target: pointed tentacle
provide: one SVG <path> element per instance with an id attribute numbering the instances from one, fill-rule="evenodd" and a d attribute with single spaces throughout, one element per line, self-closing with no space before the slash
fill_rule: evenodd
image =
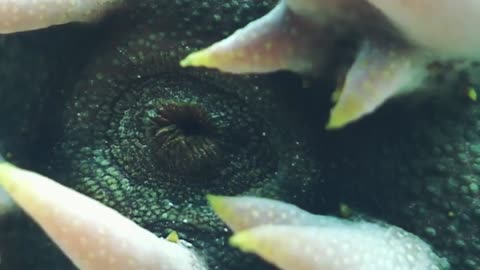
<path id="1" fill-rule="evenodd" d="M 285 270 L 313 270 L 317 269 L 346 270 L 356 269 L 363 270 L 375 269 L 392 270 L 433 270 L 448 269 L 449 265 L 444 259 L 438 257 L 426 243 L 416 236 L 395 226 L 358 221 L 354 222 L 333 217 L 311 214 L 293 205 L 269 199 L 249 197 L 235 197 L 209 196 L 208 200 L 220 217 L 236 231 L 234 235 L 230 240 L 230 244 L 246 252 L 254 253 Z"/>
<path id="2" fill-rule="evenodd" d="M 354 223 L 347 225 L 339 225 L 322 227 L 281 225 L 265 225 L 236 233 L 230 240 L 230 243 L 246 252 L 252 252 L 273 263 L 284 270 L 314 270 L 318 269 L 341 270 L 349 270 L 353 269 L 364 270 L 372 269 L 393 270 L 417 270 L 448 269 L 448 264 L 439 258 L 432 252 L 431 248 L 417 237 L 407 233 L 399 228 L 391 227 L 384 227 L 370 223 Z"/>
<path id="3" fill-rule="evenodd" d="M 0 166 L 0 186 L 4 188 L 20 207 L 33 218 L 79 269 L 86 270 L 115 269 L 140 269 L 197 270 L 204 269 L 197 257 L 188 249 L 180 245 L 157 237 L 152 233 L 142 228 L 116 211 L 90 198 L 41 175 L 28 171 L 20 169 L 4 161 Z"/>
<path id="4" fill-rule="evenodd" d="M 328 224 L 343 223 L 340 220 L 326 216 L 319 217 L 301 209 L 294 205 L 270 199 L 244 196 L 245 197 L 234 197 L 209 195 L 207 198 L 211 206 L 219 217 L 234 231 L 239 231 L 267 224 L 278 225 L 308 225 L 323 226 Z"/>
<path id="5" fill-rule="evenodd" d="M 89 22 L 97 19 L 109 11 L 123 4 L 124 0 L 80 0 L 76 1 L 64 0 L 0 0 L 0 34 L 4 34 L 9 33 L 32 30 L 49 27 L 49 26 L 63 24 L 71 22 Z"/>
<path id="6" fill-rule="evenodd" d="M 191 54 L 181 61 L 182 67 L 193 66 L 200 66 L 219 69 L 223 71 L 234 73 L 261 73 L 282 70 L 290 70 L 302 73 L 308 73 L 317 68 L 314 64 L 321 63 L 321 47 L 331 46 L 331 39 L 319 37 L 316 33 L 320 32 L 317 25 L 313 25 L 302 17 L 297 16 L 282 2 L 269 13 L 263 17 L 248 24 L 245 28 L 238 30 L 233 34 L 225 39 L 214 44 L 207 48 Z"/>
<path id="7" fill-rule="evenodd" d="M 426 67 L 429 58 L 420 51 L 411 48 L 395 47 L 385 44 L 366 42 L 361 48 L 353 64 L 347 73 L 344 84 L 340 91 L 340 95 L 336 104 L 332 110 L 329 122 L 326 128 L 331 129 L 340 128 L 364 116 L 373 112 L 385 102 L 391 98 L 416 89 L 425 79 L 428 74 Z"/>

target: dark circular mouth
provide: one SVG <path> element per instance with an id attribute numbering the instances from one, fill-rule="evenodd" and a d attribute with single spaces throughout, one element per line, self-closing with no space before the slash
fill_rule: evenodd
<path id="1" fill-rule="evenodd" d="M 263 184 L 265 180 L 274 177 L 278 163 L 278 156 L 272 145 L 270 134 L 276 134 L 262 113 L 253 108 L 238 94 L 236 85 L 226 80 L 219 81 L 207 72 L 197 75 L 184 72 L 180 74 L 165 72 L 154 77 L 129 81 L 128 88 L 118 94 L 108 106 L 103 106 L 96 118 L 102 119 L 100 126 L 107 124 L 104 130 L 98 130 L 106 145 L 98 145 L 103 149 L 108 149 L 105 158 L 118 166 L 122 176 L 130 182 L 134 182 L 145 188 L 168 190 L 184 189 L 192 194 L 216 193 L 231 194 L 249 190 Z M 176 201 L 182 201 L 183 197 Z"/>
<path id="2" fill-rule="evenodd" d="M 87 79 L 78 83 L 66 113 L 65 138 L 58 155 L 69 157 L 68 170 L 74 180 L 73 186 L 84 193 L 116 209 L 136 222 L 156 231 L 173 229 L 184 233 L 185 239 L 195 241 L 195 235 L 209 233 L 218 237 L 219 244 L 225 240 L 217 232 L 224 232 L 225 226 L 206 203 L 205 194 L 235 195 L 240 194 L 278 198 L 285 195 L 301 194 L 308 189 L 317 170 L 312 170 L 314 162 L 309 156 L 305 141 L 303 124 L 297 122 L 283 105 L 276 102 L 280 97 L 267 79 L 261 80 L 254 76 L 232 76 L 204 70 L 177 69 L 178 61 L 172 63 L 159 56 L 140 64 L 135 64 L 107 59 L 92 66 Z M 129 71 L 124 74 L 118 71 Z"/>
<path id="3" fill-rule="evenodd" d="M 207 113 L 199 104 L 189 103 L 169 103 L 162 106 L 158 109 L 157 115 L 153 120 L 158 126 L 160 133 L 165 128 L 173 128 L 182 133 L 183 136 L 188 137 L 207 135 L 213 131 L 214 127 Z"/>
<path id="4" fill-rule="evenodd" d="M 147 130 L 149 137 L 154 148 L 154 152 L 160 166 L 171 172 L 182 172 L 191 175 L 201 175 L 203 179 L 214 177 L 214 173 L 218 171 L 213 168 L 222 164 L 223 156 L 223 144 L 220 138 L 216 138 L 216 128 L 209 114 L 199 104 L 191 103 L 179 103 L 171 102 L 160 106 L 151 119 L 152 123 L 151 127 Z"/>

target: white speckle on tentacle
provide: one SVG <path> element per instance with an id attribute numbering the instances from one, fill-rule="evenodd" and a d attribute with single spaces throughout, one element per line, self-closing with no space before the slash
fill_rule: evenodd
<path id="1" fill-rule="evenodd" d="M 447 261 L 437 256 L 429 245 L 416 236 L 392 225 L 372 223 L 363 221 L 354 222 L 333 217 L 311 214 L 293 205 L 273 200 L 251 197 L 233 197 L 209 196 L 210 203 L 218 215 L 235 231 L 235 235 L 229 240 L 231 244 L 247 252 L 253 252 L 284 270 L 316 270 L 320 269 L 341 270 L 442 270 L 450 269 Z M 289 218 L 285 220 L 280 219 L 281 213 L 285 213 Z M 253 212 L 261 213 L 253 216 Z M 244 216 L 249 219 L 243 220 Z"/>
<path id="2" fill-rule="evenodd" d="M 0 33 L 9 33 L 39 29 L 55 25 L 63 24 L 71 22 L 89 22 L 97 19 L 108 11 L 123 4 L 123 0 L 0 0 Z"/>
<path id="3" fill-rule="evenodd" d="M 415 0 L 367 0 L 374 6 L 383 12 L 388 19 L 397 27 L 401 30 L 405 37 L 414 43 L 437 52 L 440 55 L 480 60 L 480 32 L 477 27 L 480 25 L 480 1 L 476 0 L 464 0 L 460 1 L 444 0 L 425 0 L 421 1 Z"/>
<path id="4" fill-rule="evenodd" d="M 82 194 L 63 186 L 52 180 L 32 172 L 19 169 L 7 163 L 0 163 L 0 188 L 4 188 L 20 207 L 34 219 L 46 233 L 72 261 L 81 270 L 101 270 L 108 269 L 127 270 L 134 269 L 157 270 L 205 270 L 203 264 L 192 251 L 181 244 L 173 243 L 160 238 L 139 226 L 116 211 Z"/>
<path id="5" fill-rule="evenodd" d="M 480 35 L 478 29 L 480 22 L 480 2 L 476 0 L 453 1 L 449 0 L 370 0 L 366 1 L 350 0 L 282 0 L 270 13 L 250 23 L 230 36 L 202 50 L 192 53 L 180 62 L 182 66 L 201 66 L 233 73 L 262 73 L 287 70 L 302 74 L 318 75 L 327 69 L 342 70 L 348 69 L 351 62 L 343 62 L 345 56 L 356 52 L 356 56 L 343 81 L 339 80 L 334 93 L 334 101 L 338 101 L 333 108 L 327 125 L 327 129 L 339 129 L 374 112 L 387 101 L 404 94 L 421 93 L 421 98 L 427 92 L 441 95 L 446 92 L 460 88 L 464 85 L 478 85 L 478 72 L 470 65 L 464 71 L 447 69 L 436 74 L 429 69 L 431 62 L 446 63 L 448 67 L 451 61 L 461 60 L 468 64 L 480 60 Z M 352 46 L 338 46 L 337 42 L 350 41 Z M 465 73 L 470 76 L 459 84 Z M 330 63 L 338 63 L 339 67 L 332 67 Z M 241 52 L 242 57 L 238 57 L 237 52 Z M 273 47 L 263 46 L 271 43 Z M 361 46 L 368 43 L 369 47 Z"/>
<path id="6" fill-rule="evenodd" d="M 311 270 L 320 269 L 343 270 L 370 270 L 374 269 L 385 270 L 419 270 L 448 269 L 446 262 L 435 255 L 429 246 L 417 237 L 404 231 L 399 228 L 390 226 L 386 227 L 374 223 L 356 222 L 341 225 L 323 226 L 277 225 L 263 225 L 239 232 L 231 239 L 231 243 L 245 251 L 255 253 L 285 270 Z"/>

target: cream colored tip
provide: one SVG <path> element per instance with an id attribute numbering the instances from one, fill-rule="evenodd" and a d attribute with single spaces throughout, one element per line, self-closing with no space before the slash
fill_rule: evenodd
<path id="1" fill-rule="evenodd" d="M 249 230 L 245 230 L 247 231 L 241 231 L 234 234 L 229 240 L 229 244 L 234 247 L 238 248 L 244 252 L 252 253 L 257 251 L 259 242 Z"/>
<path id="2" fill-rule="evenodd" d="M 208 202 L 215 212 L 223 212 L 221 211 L 225 208 L 224 205 L 225 198 L 224 196 L 209 194 L 206 197 Z"/>
<path id="3" fill-rule="evenodd" d="M 326 127 L 327 130 L 334 130 L 343 128 L 347 125 L 361 118 L 366 113 L 361 105 L 361 101 L 354 101 L 350 99 L 346 101 L 346 99 L 344 96 L 340 96 L 338 102 L 331 110 L 330 117 Z"/>
<path id="4" fill-rule="evenodd" d="M 183 67 L 214 67 L 214 62 L 207 48 L 202 50 L 198 51 L 190 54 L 182 60 L 180 62 L 180 66 Z"/>
<path id="5" fill-rule="evenodd" d="M 209 194 L 208 196 L 207 194 L 207 200 L 209 204 L 217 215 L 223 220 L 228 223 L 231 218 L 235 215 L 232 208 L 228 204 L 228 199 L 231 198 L 227 196 L 223 196 L 213 195 Z"/>
<path id="6" fill-rule="evenodd" d="M 178 236 L 174 234 L 169 237 L 169 241 L 159 238 L 154 234 L 136 224 L 116 211 L 82 194 L 64 186 L 51 179 L 29 171 L 20 169 L 8 163 L 0 163 L 0 185 L 40 226 L 47 234 L 72 261 L 79 269 L 86 270 L 113 269 L 148 269 L 197 270 L 204 269 L 203 265 L 193 253 L 192 251 L 177 243 Z"/>
<path id="7" fill-rule="evenodd" d="M 167 241 L 174 243 L 179 243 L 180 239 L 178 233 L 176 231 L 172 231 L 166 238 Z"/>
<path id="8" fill-rule="evenodd" d="M 326 126 L 326 130 L 336 130 L 340 129 L 344 127 L 352 121 L 346 118 L 340 117 L 332 110 L 332 113 Z"/>

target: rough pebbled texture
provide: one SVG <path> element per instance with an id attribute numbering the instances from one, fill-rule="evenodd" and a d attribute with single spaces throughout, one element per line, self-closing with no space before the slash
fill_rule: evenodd
<path id="1" fill-rule="evenodd" d="M 119 14 L 117 18 L 112 18 L 109 39 L 98 46 L 84 70 L 71 87 L 67 85 L 65 109 L 56 111 L 61 114 L 59 130 L 62 138 L 56 148 L 49 174 L 56 179 L 65 179 L 65 183 L 113 208 L 162 237 L 172 230 L 177 230 L 181 238 L 193 244 L 212 269 L 243 269 L 253 261 L 258 269 L 265 269 L 265 265 L 252 256 L 244 256 L 239 252 L 225 246 L 226 227 L 213 213 L 206 204 L 205 195 L 211 192 L 226 194 L 247 194 L 270 197 L 305 204 L 311 203 L 312 197 L 305 194 L 305 190 L 313 190 L 318 178 L 320 167 L 308 149 L 312 144 L 308 130 L 295 113 L 288 111 L 285 100 L 295 101 L 283 95 L 292 95 L 287 87 L 274 87 L 270 78 L 224 76 L 213 72 L 185 70 L 178 67 L 178 60 L 187 53 L 227 34 L 248 18 L 258 17 L 269 8 L 270 2 L 253 3 L 241 1 L 219 6 L 210 1 L 195 3 L 191 1 L 176 1 L 174 8 L 169 1 L 144 1 L 139 4 L 132 1 L 131 7 L 135 12 Z M 4 265 L 19 263 L 23 268 L 65 267 L 51 259 L 38 258 L 29 262 L 20 262 L 7 250 L 5 256 Z M 205 162 L 207 168 L 191 168 L 192 160 Z M 169 147 L 161 147 L 161 141 L 169 142 Z M 218 33 L 219 25 L 225 32 Z M 182 109 L 186 116 L 179 115 Z M 209 162 L 211 156 L 216 162 Z"/>
<path id="2" fill-rule="evenodd" d="M 462 2 L 453 8 L 451 3 L 427 0 L 420 3 L 400 1 L 365 1 L 343 0 L 339 1 L 325 0 L 321 1 L 309 0 L 284 0 L 262 18 L 253 21 L 230 36 L 188 56 L 180 62 L 182 66 L 202 66 L 239 74 L 250 73 L 261 73 L 286 70 L 304 74 L 322 74 L 327 69 L 338 69 L 346 72 L 337 74 L 338 84 L 333 99 L 335 104 L 327 125 L 327 129 L 338 129 L 373 112 L 389 99 L 409 93 L 420 92 L 427 89 L 432 95 L 478 85 L 478 56 L 474 53 L 479 43 L 477 37 L 471 33 L 477 26 L 475 13 L 479 12 L 479 5 L 469 1 Z M 441 27 L 429 17 L 439 19 L 449 27 Z M 352 55 L 350 61 L 342 62 L 342 57 Z M 417 37 L 415 42 L 410 39 L 413 31 Z M 341 46 L 345 40 L 350 46 Z M 424 16 L 430 12 L 436 15 Z M 446 50 L 438 47 L 449 47 Z M 334 63 L 340 67 L 333 67 Z"/>
<path id="3" fill-rule="evenodd" d="M 479 203 L 478 196 L 479 154 L 478 119 L 480 115 L 479 106 L 460 94 L 460 96 L 425 104 L 421 107 L 404 108 L 404 101 L 389 105 L 376 115 L 340 132 L 326 133 L 322 130 L 314 135 L 319 145 L 299 145 L 299 158 L 304 154 L 305 148 L 316 149 L 323 165 L 321 178 L 330 184 L 319 189 L 309 188 L 319 201 L 317 207 L 303 206 L 307 209 L 322 213 L 343 201 L 354 209 L 402 227 L 422 237 L 450 259 L 454 269 L 476 270 L 480 266 L 479 251 Z M 62 123 L 76 123 L 74 119 L 63 121 L 72 111 L 72 88 L 78 95 L 82 90 L 79 86 L 85 78 L 77 78 L 78 72 L 86 61 L 86 77 L 94 81 L 98 80 L 94 72 L 102 68 L 102 63 L 95 63 L 95 59 L 115 55 L 120 59 L 126 59 L 115 49 L 119 44 L 131 54 L 140 55 L 151 34 L 154 39 L 163 36 L 170 39 L 169 49 L 185 41 L 191 50 L 216 40 L 271 9 L 267 2 L 233 1 L 223 5 L 213 5 L 208 1 L 198 2 L 199 7 L 192 12 L 192 1 L 176 1 L 168 12 L 159 2 L 143 1 L 137 13 L 131 17 L 117 16 L 129 25 L 117 24 L 122 31 L 108 31 L 73 27 L 64 29 L 72 32 L 63 36 L 59 29 L 6 38 L 6 48 L 1 51 L 10 56 L 0 58 L 4 67 L 17 65 L 12 75 L 6 67 L 2 72 L 0 95 L 13 98 L 1 100 L 2 138 L 14 138 L 15 144 L 5 144 L 14 150 L 21 149 L 13 155 L 18 159 L 25 157 L 31 167 L 59 176 L 61 167 L 74 164 L 98 168 L 105 178 L 98 183 L 108 190 L 106 199 L 116 197 L 106 179 L 117 179 L 104 172 L 109 165 L 98 165 L 105 162 L 104 155 L 95 160 L 93 154 L 86 158 L 72 145 L 73 131 L 83 130 L 79 126 L 69 131 L 57 153 L 66 164 L 55 163 L 50 169 L 44 163 L 50 159 L 48 152 L 53 144 L 63 137 Z M 39 235 L 37 228 L 19 214 L 0 224 L 0 247 L 2 255 L 1 269 L 16 269 L 10 265 L 19 262 L 17 269 L 68 269 L 65 261 L 48 240 Z M 318 125 L 320 118 L 326 118 L 328 104 L 317 101 L 329 99 L 317 89 L 332 89 L 333 82 L 321 80 L 309 89 L 304 89 L 295 81 L 285 86 L 291 94 L 281 98 L 294 105 L 302 95 L 313 95 L 301 105 L 308 114 L 296 123 L 277 121 L 269 128 L 280 129 L 286 126 Z M 214 238 L 209 234 L 202 234 L 198 242 L 215 243 L 215 248 L 205 251 L 236 262 L 241 270 L 252 257 L 230 251 L 225 245 L 223 237 Z M 308 165 L 310 157 L 306 161 L 285 163 L 297 168 L 282 176 L 298 189 L 296 178 L 306 182 L 309 177 L 314 180 L 319 173 L 309 169 L 317 164 Z M 82 174 L 83 178 L 69 178 L 69 184 L 88 192 L 88 185 L 81 185 L 87 175 L 79 169 L 73 175 Z M 267 102 L 248 101 L 265 119 L 273 119 L 271 113 L 265 113 Z M 3 123 L 16 111 L 23 122 L 5 129 Z M 262 86 L 250 99 L 269 97 L 276 92 Z M 142 207 L 152 202 L 140 200 L 134 216 L 147 221 L 153 216 L 141 215 Z M 156 227 L 148 223 L 156 232 L 164 236 L 166 229 L 163 225 Z M 291 142 L 285 134 L 269 134 L 281 141 Z M 233 89 L 240 81 L 222 76 Z M 297 158 L 284 150 L 286 156 L 277 158 L 287 161 Z M 82 143 L 102 145 L 87 136 Z M 268 82 L 251 78 L 248 82 L 253 85 Z M 43 36 L 47 37 L 42 46 L 35 42 Z M 287 194 L 285 200 L 296 201 L 295 195 Z M 16 137 L 23 127 L 27 137 Z M 29 260 L 12 254 L 28 254 Z M 186 56 L 186 49 L 173 57 Z M 217 254 L 228 249 L 231 257 L 224 254 Z M 90 111 L 84 106 L 79 106 L 77 110 Z M 39 64 L 29 71 L 31 62 Z M 63 104 L 62 99 L 69 99 L 68 106 Z M 324 76 L 335 75 L 334 69 Z M 116 122 L 107 128 L 115 130 Z M 214 76 L 200 73 L 202 78 Z M 157 26 L 138 26 L 152 23 Z M 298 135 L 296 130 L 287 130 Z M 212 255 L 211 263 L 217 260 Z M 65 57 L 58 60 L 55 55 Z M 29 54 L 38 56 L 32 59 Z"/>
<path id="4" fill-rule="evenodd" d="M 479 175 L 480 139 L 478 134 L 480 107 L 465 96 L 456 95 L 447 100 L 433 100 L 420 108 L 405 108 L 403 102 L 392 104 L 378 115 L 360 124 L 329 136 L 328 147 L 324 150 L 332 154 L 324 159 L 324 165 L 331 168 L 326 171 L 341 184 L 340 192 L 341 200 L 353 208 L 402 227 L 420 236 L 435 247 L 442 256 L 446 256 L 452 264 L 452 269 L 476 270 L 480 265 L 480 225 Z"/>
<path id="5" fill-rule="evenodd" d="M 16 167 L 9 163 L 1 163 L 0 168 L 0 185 L 32 220 L 34 220 L 74 264 L 78 269 L 87 270 L 118 269 L 143 269 L 158 270 L 162 269 L 177 270 L 206 270 L 199 258 L 179 241 L 173 242 L 159 237 L 136 224 L 116 211 L 95 200 L 42 175 Z"/>

